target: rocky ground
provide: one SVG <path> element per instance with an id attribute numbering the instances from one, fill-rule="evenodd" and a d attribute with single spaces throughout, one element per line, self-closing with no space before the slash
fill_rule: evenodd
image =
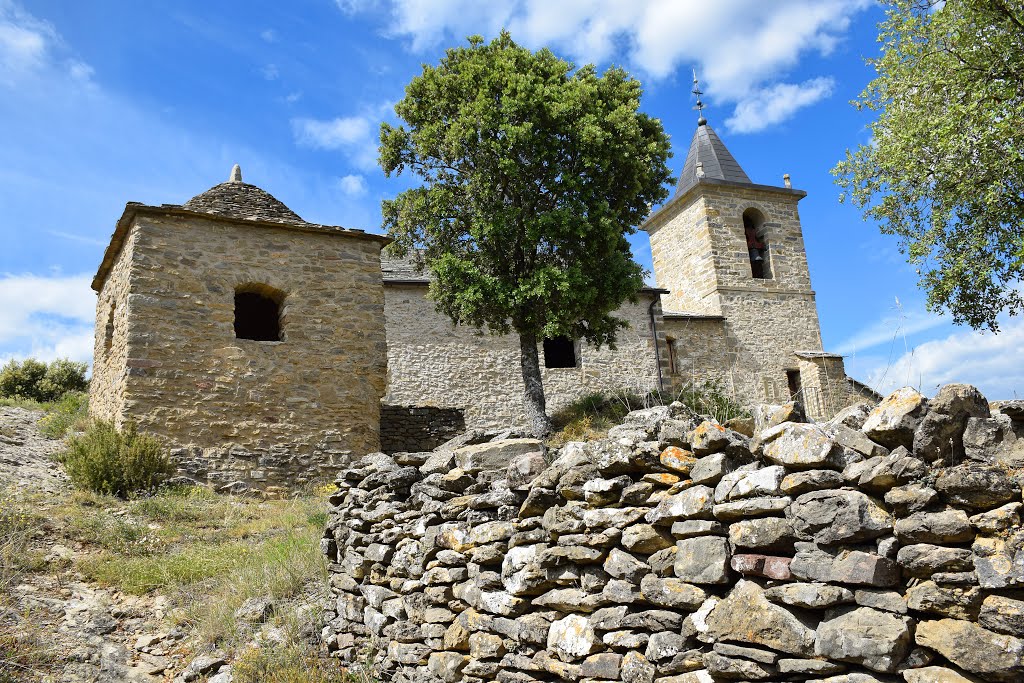
<path id="1" fill-rule="evenodd" d="M 157 591 L 136 595 L 96 583 L 79 571 L 80 564 L 107 552 L 80 529 L 104 515 L 129 519 L 132 508 L 113 499 L 103 502 L 103 509 L 91 510 L 88 497 L 69 509 L 73 495 L 69 480 L 54 457 L 62 442 L 43 438 L 36 425 L 43 412 L 0 406 L 0 526 L 0 544 L 4 549 L 0 586 L 0 683 L 23 681 L 54 683 L 143 683 L 202 680 L 224 683 L 232 680 L 232 651 L 211 650 L 208 641 L 182 624 L 181 594 Z M 259 649 L 265 641 L 292 646 L 269 616 L 283 613 L 286 607 L 264 597 L 247 600 L 230 618 L 233 628 L 242 623 L 243 634 L 235 651 Z M 208 505 L 233 506 L 245 519 L 263 519 L 285 504 L 218 497 Z M 307 631 L 314 633 L 320 628 L 310 607 L 319 599 L 307 591 L 291 598 L 287 606 L 289 617 L 298 609 L 307 611 L 294 622 L 308 622 Z M 315 555 L 315 537 L 310 543 Z M 201 519 L 195 527 L 206 526 Z"/>
<path id="2" fill-rule="evenodd" d="M 70 569 L 75 555 L 88 550 L 60 543 L 60 534 L 40 533 L 30 540 L 28 552 L 41 554 L 46 565 L 43 571 L 26 573 L 8 589 L 9 602 L 2 616 L 6 626 L 31 637 L 31 646 L 42 648 L 43 658 L 54 662 L 53 672 L 12 667 L 6 674 L 13 679 L 51 681 L 60 683 L 134 681 L 150 683 L 165 680 L 165 672 L 183 668 L 182 655 L 174 655 L 175 644 L 184 634 L 165 631 L 164 622 L 166 599 L 159 596 L 134 596 L 89 583 Z M 36 425 L 42 412 L 4 407 L 0 409 L 0 486 L 15 491 L 15 495 L 39 500 L 45 512 L 48 497 L 53 503 L 70 493 L 70 482 L 53 457 L 62 442 L 43 438 Z M 5 675 L 0 664 L 0 680 Z"/>

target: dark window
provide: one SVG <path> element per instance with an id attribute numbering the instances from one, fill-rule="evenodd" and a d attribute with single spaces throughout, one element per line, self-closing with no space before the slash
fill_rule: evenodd
<path id="1" fill-rule="evenodd" d="M 570 368 L 577 367 L 577 358 L 575 344 L 574 340 L 566 336 L 558 336 L 560 337 L 546 338 L 543 342 L 545 368 Z"/>
<path id="2" fill-rule="evenodd" d="M 760 279 L 768 279 L 772 277 L 770 265 L 768 241 L 764 227 L 765 218 L 757 209 L 749 208 L 743 214 L 744 235 L 753 278 Z"/>
<path id="3" fill-rule="evenodd" d="M 105 328 L 104 339 L 104 351 L 109 352 L 112 346 L 112 343 L 114 331 L 114 325 L 116 308 L 116 304 L 112 303 L 108 316 Z"/>
<path id="4" fill-rule="evenodd" d="M 666 342 L 668 353 L 669 373 L 673 375 L 678 374 L 676 351 L 676 339 L 671 337 L 667 337 Z"/>
<path id="5" fill-rule="evenodd" d="M 237 338 L 261 341 L 281 341 L 281 296 L 276 292 L 264 287 L 244 287 L 235 291 L 235 314 L 234 329 Z"/>
<path id="6" fill-rule="evenodd" d="M 802 401 L 800 374 L 798 370 L 786 370 L 787 381 L 790 400 L 798 401 Z"/>

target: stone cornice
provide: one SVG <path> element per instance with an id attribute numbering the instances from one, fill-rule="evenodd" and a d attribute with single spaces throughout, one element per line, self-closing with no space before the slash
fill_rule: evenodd
<path id="1" fill-rule="evenodd" d="M 786 196 L 799 201 L 808 195 L 806 191 L 796 189 L 766 185 L 743 183 L 711 178 L 702 178 L 684 192 L 674 196 L 666 203 L 660 207 L 639 226 L 640 229 L 648 232 L 659 227 L 667 220 L 677 207 L 685 203 L 700 191 L 716 187 L 770 193 Z"/>
<path id="2" fill-rule="evenodd" d="M 94 291 L 100 291 L 123 246 L 128 233 L 136 218 L 143 216 L 193 218 L 245 227 L 268 227 L 302 232 L 332 235 L 376 242 L 383 246 L 389 244 L 392 240 L 385 236 L 368 233 L 361 230 L 303 222 L 299 223 L 290 223 L 262 220 L 233 218 L 210 213 L 193 211 L 177 205 L 150 206 L 135 202 L 128 202 L 121 217 L 117 222 L 115 229 L 91 286 Z"/>

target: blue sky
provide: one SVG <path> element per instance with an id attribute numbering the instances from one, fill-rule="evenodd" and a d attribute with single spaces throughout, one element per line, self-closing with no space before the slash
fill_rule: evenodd
<path id="1" fill-rule="evenodd" d="M 88 285 L 125 202 L 179 203 L 226 179 L 233 163 L 241 164 L 245 179 L 270 191 L 307 220 L 379 231 L 380 201 L 408 187 L 407 178 L 385 179 L 375 162 L 379 121 L 394 120 L 393 106 L 414 74 L 475 32 L 492 38 L 504 25 L 522 45 L 546 46 L 574 62 L 623 65 L 644 83 L 643 110 L 662 120 L 673 141 L 677 172 L 695 126 L 690 69 L 701 74 L 707 118 L 755 183 L 780 184 L 783 172 L 810 195 L 799 205 L 826 349 L 846 355 L 848 373 L 885 391 L 909 383 L 931 394 L 939 384 L 958 380 L 976 384 L 992 399 L 1024 394 L 1024 321 L 1004 319 L 1000 335 L 976 333 L 925 311 L 914 273 L 899 253 L 896 242 L 839 201 L 829 170 L 847 149 L 867 141 L 869 117 L 849 105 L 873 74 L 862 58 L 874 55 L 880 10 L 871 0 L 686 0 L 332 0 L 116 1 L 0 1 L 0 357 L 90 358 L 94 296 Z M 632 239 L 637 259 L 649 266 L 649 245 L 643 232 Z"/>

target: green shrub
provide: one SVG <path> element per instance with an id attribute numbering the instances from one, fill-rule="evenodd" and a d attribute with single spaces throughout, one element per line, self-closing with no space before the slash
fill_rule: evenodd
<path id="1" fill-rule="evenodd" d="M 83 434 L 68 438 L 67 448 L 58 458 L 76 487 L 102 494 L 115 495 L 124 498 L 134 494 L 152 491 L 174 472 L 174 468 L 164 445 L 155 437 L 139 433 L 133 424 L 129 424 L 120 433 L 110 422 L 96 421 L 91 423 Z"/>
<path id="2" fill-rule="evenodd" d="M 80 391 L 71 391 L 64 394 L 53 406 L 47 414 L 39 422 L 40 430 L 45 437 L 52 439 L 61 439 L 71 430 L 80 431 L 85 427 L 88 410 L 88 394 Z"/>
<path id="3" fill-rule="evenodd" d="M 61 359 L 53 361 L 48 365 L 40 361 L 30 358 L 23 361 L 11 360 L 0 369 L 0 397 L 28 399 L 41 402 L 49 402 L 57 400 L 70 391 L 81 392 L 88 388 L 88 382 L 85 377 L 87 363 Z"/>

